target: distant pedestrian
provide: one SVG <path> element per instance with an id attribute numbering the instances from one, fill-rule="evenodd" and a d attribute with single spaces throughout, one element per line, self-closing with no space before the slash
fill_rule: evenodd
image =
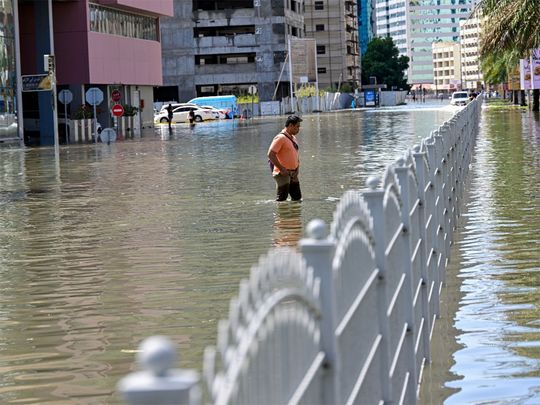
<path id="1" fill-rule="evenodd" d="M 298 115 L 292 115 L 287 118 L 284 129 L 278 134 L 274 138 L 268 150 L 268 158 L 271 165 L 273 177 L 276 183 L 276 201 L 285 201 L 290 193 L 291 200 L 300 201 L 302 197 L 298 175 L 299 173 L 299 148 L 295 137 L 299 133 L 302 120 Z"/>
<path id="2" fill-rule="evenodd" d="M 412 93 L 412 98 L 413 102 L 416 102 L 416 94 L 415 90 L 412 90 L 411 95 Z"/>
<path id="3" fill-rule="evenodd" d="M 195 118 L 195 114 L 193 109 L 191 109 L 188 114 L 188 118 L 190 125 L 194 125 Z"/>
<path id="4" fill-rule="evenodd" d="M 169 129 L 173 128 L 172 127 L 173 112 L 173 108 L 171 104 L 169 104 L 167 108 L 166 107 L 168 120 Z"/>

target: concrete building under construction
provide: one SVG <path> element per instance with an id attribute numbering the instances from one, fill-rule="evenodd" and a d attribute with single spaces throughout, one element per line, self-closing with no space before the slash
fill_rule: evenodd
<path id="1" fill-rule="evenodd" d="M 303 0 L 286 2 L 280 1 L 242 0 L 196 0 L 190 1 L 174 0 L 174 17 L 163 18 L 161 27 L 163 62 L 163 86 L 155 91 L 156 100 L 173 100 L 185 101 L 196 96 L 204 96 L 247 93 L 248 87 L 255 84 L 261 101 L 270 101 L 276 92 L 278 99 L 289 94 L 289 80 L 286 59 L 289 39 L 305 37 L 303 9 Z"/>
<path id="2" fill-rule="evenodd" d="M 331 87 L 335 89 L 343 83 L 350 83 L 352 88 L 359 87 L 360 79 L 357 10 L 356 0 L 326 0 L 322 1 L 304 0 L 274 0 L 270 1 L 254 0 L 199 0 L 187 1 L 175 0 L 174 17 L 161 19 L 161 29 L 163 56 L 163 86 L 156 90 L 155 99 L 163 101 L 174 100 L 185 101 L 196 96 L 205 96 L 247 93 L 250 86 L 256 86 L 260 102 L 290 96 L 291 88 L 306 83 L 313 83 L 318 80 L 319 88 Z M 305 72 L 299 72 L 300 60 L 313 60 L 314 66 L 306 66 Z M 298 41 L 311 38 L 316 40 L 316 49 L 313 41 Z M 291 48 L 291 63 L 286 56 Z M 313 47 L 314 56 L 308 55 Z M 294 86 L 290 86 L 291 76 Z M 313 69 L 316 75 L 309 74 Z"/>

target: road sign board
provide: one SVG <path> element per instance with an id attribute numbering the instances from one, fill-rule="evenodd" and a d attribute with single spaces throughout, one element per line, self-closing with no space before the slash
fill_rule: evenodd
<path id="1" fill-rule="evenodd" d="M 254 85 L 250 85 L 248 89 L 248 93 L 252 95 L 257 93 L 257 87 Z"/>
<path id="2" fill-rule="evenodd" d="M 112 114 L 117 117 L 119 117 L 123 115 L 124 113 L 124 108 L 119 104 L 115 104 L 112 108 Z"/>
<path id="3" fill-rule="evenodd" d="M 112 101 L 117 102 L 119 102 L 121 98 L 121 94 L 119 90 L 116 89 L 112 91 L 111 96 Z"/>
<path id="4" fill-rule="evenodd" d="M 71 91 L 67 89 L 64 89 L 59 92 L 58 97 L 59 101 L 63 104 L 70 104 L 73 99 L 73 95 Z"/>
<path id="5" fill-rule="evenodd" d="M 52 90 L 52 83 L 48 74 L 38 74 L 36 75 L 25 75 L 21 76 L 22 80 L 22 92 L 35 91 L 48 91 Z"/>
<path id="6" fill-rule="evenodd" d="M 88 89 L 85 95 L 86 95 L 86 101 L 91 105 L 95 106 L 101 104 L 103 101 L 103 93 L 99 88 L 95 87 Z"/>

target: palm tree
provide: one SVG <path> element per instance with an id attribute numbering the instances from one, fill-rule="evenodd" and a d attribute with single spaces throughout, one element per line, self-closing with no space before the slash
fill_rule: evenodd
<path id="1" fill-rule="evenodd" d="M 483 28 L 481 42 L 481 54 L 484 58 L 491 54 L 495 56 L 507 52 L 514 52 L 522 58 L 529 57 L 532 50 L 540 47 L 540 8 L 537 0 L 481 0 L 477 7 L 481 8 L 486 20 Z M 533 93 L 534 98 L 533 105 L 533 110 L 538 112 L 540 91 L 537 88 Z"/>

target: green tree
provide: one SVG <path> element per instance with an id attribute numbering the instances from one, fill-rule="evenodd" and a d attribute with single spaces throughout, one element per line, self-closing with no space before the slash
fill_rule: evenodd
<path id="1" fill-rule="evenodd" d="M 388 88 L 396 87 L 399 89 L 409 89 L 405 75 L 405 73 L 409 66 L 409 59 L 407 56 L 399 55 L 399 51 L 395 45 L 391 37 L 375 38 L 368 44 L 367 50 L 362 60 L 362 84 L 369 84 L 369 78 L 375 75 L 378 84 L 386 84 Z"/>
<path id="2" fill-rule="evenodd" d="M 519 62 L 519 54 L 514 51 L 497 51 L 488 53 L 482 54 L 480 59 L 481 63 L 481 68 L 483 75 L 485 81 L 490 84 L 498 84 L 504 82 L 507 78 L 509 73 Z"/>
<path id="3" fill-rule="evenodd" d="M 530 57 L 530 52 L 540 46 L 540 8 L 537 0 L 482 0 L 479 4 L 485 17 L 481 40 L 481 57 L 485 61 L 490 59 L 494 61 L 497 56 L 504 55 L 508 59 L 525 58 Z M 533 110 L 538 111 L 540 106 L 539 100 L 540 96 L 540 90 L 533 90 Z"/>

